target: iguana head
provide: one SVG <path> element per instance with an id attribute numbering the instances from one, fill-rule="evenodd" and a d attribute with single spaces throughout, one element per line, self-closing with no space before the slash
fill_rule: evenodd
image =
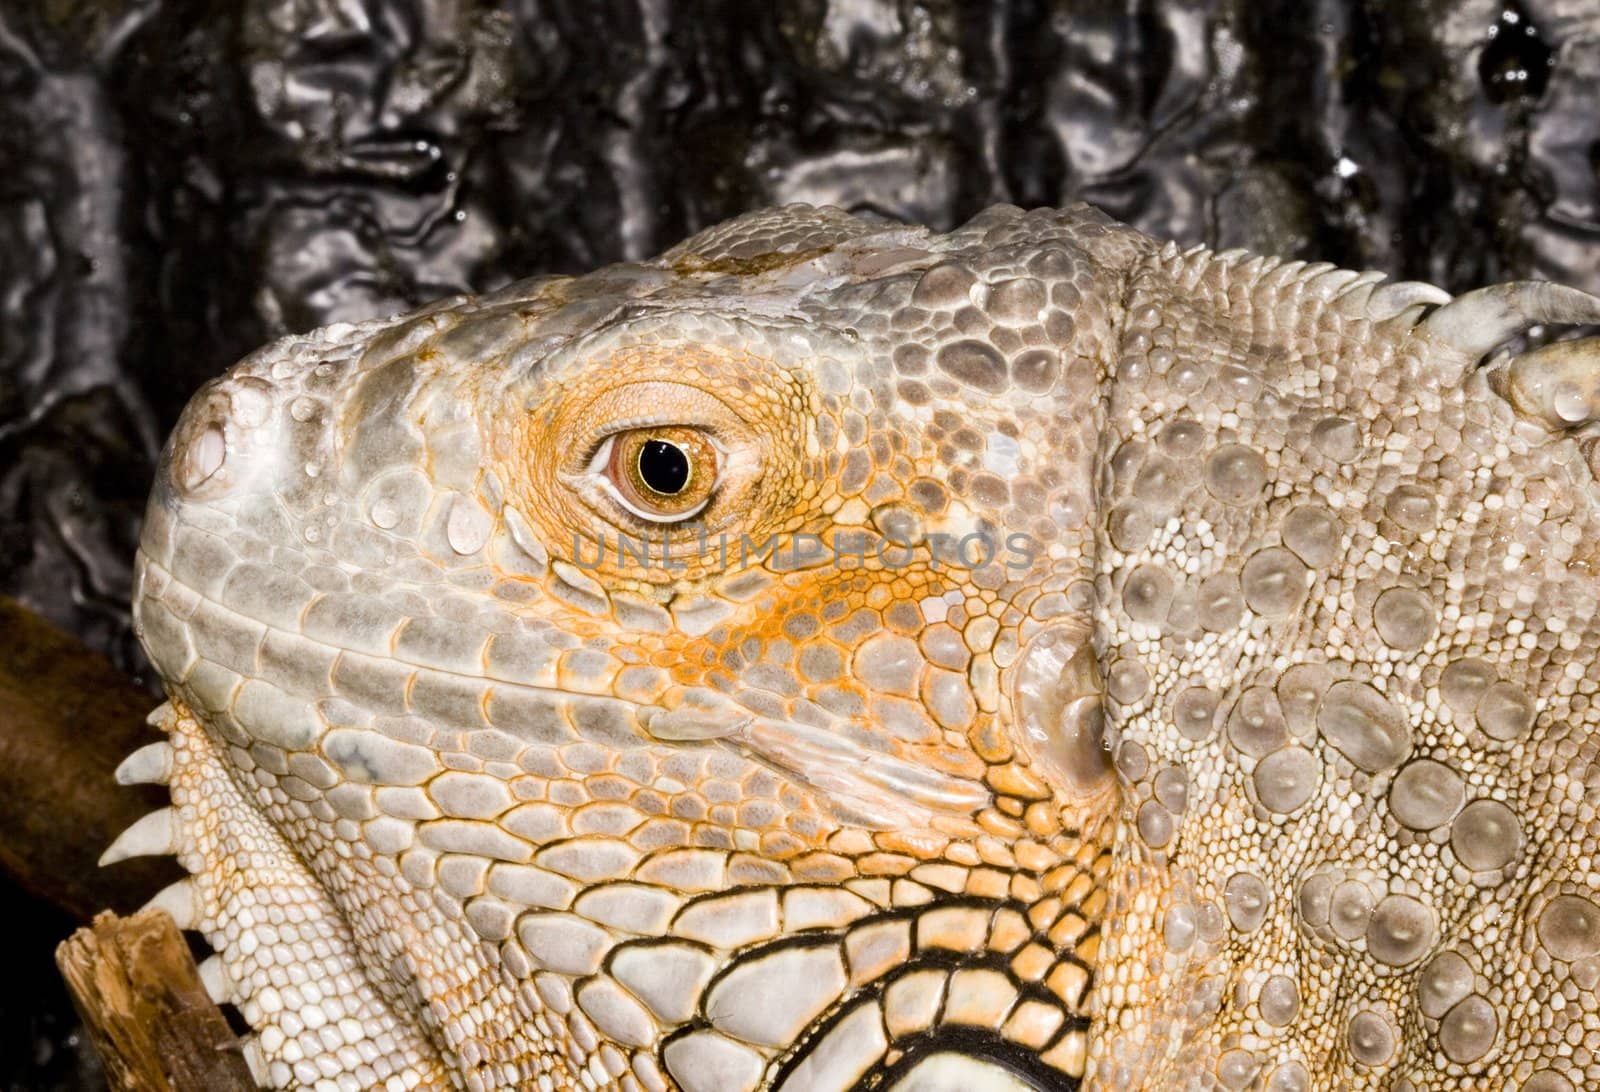
<path id="1" fill-rule="evenodd" d="M 1102 388 L 1129 263 L 1145 244 L 1093 214 L 993 215 L 948 238 L 807 209 L 736 220 L 648 264 L 518 285 L 481 300 L 452 300 L 401 320 L 326 330 L 264 349 L 197 396 L 174 435 L 145 536 L 139 625 L 174 698 L 210 729 L 235 777 L 292 845 L 354 858 L 326 881 L 339 914 L 385 926 L 419 891 L 439 929 L 459 933 L 469 966 L 393 968 L 353 943 L 377 990 L 403 1015 L 415 994 L 437 1004 L 414 1015 L 453 1071 L 473 1068 L 449 1029 L 464 1020 L 501 1028 L 480 1047 L 485 1066 L 547 1056 L 585 1066 L 597 1043 L 660 1062 L 680 1084 L 724 1088 L 809 1072 L 869 1015 L 882 1043 L 850 1062 L 862 1074 L 908 1066 L 954 1042 L 974 1065 L 1079 1076 L 1111 808 L 1090 629 L 1093 481 Z M 554 1007 L 595 1025 L 589 1038 L 533 1026 Z M 492 1018 L 449 1000 L 460 971 L 472 973 Z"/>
<path id="2" fill-rule="evenodd" d="M 1565 357 L 1498 371 L 1523 413 L 1468 373 L 1492 307 L 1466 300 L 1415 324 L 1444 294 L 1351 273 L 1166 249 L 1091 212 L 992 211 L 947 236 L 798 207 L 736 219 L 648 263 L 520 284 L 387 321 L 331 328 L 264 348 L 196 396 L 173 435 L 144 530 L 136 618 L 174 703 L 163 718 L 174 739 L 130 760 L 126 777 L 170 780 L 175 803 L 112 852 L 175 851 L 195 877 L 164 902 L 206 932 L 222 958 L 209 973 L 253 1025 L 269 1082 L 652 1088 L 1058 1088 L 1086 1075 L 1100 1087 L 1310 1087 L 1312 1073 L 1446 1083 L 1513 1056 L 1527 1072 L 1565 1029 L 1508 1033 L 1534 1010 L 1491 991 L 1489 962 L 1456 944 L 1477 906 L 1444 890 L 1468 874 L 1552 953 L 1588 951 L 1592 901 L 1530 883 L 1514 796 L 1550 772 L 1493 741 L 1550 740 L 1560 682 L 1591 662 L 1591 579 L 1504 577 L 1540 536 L 1589 526 L 1593 482 L 1555 410 Z M 1537 671 L 1513 651 L 1533 618 L 1557 621 Z M 1526 527 L 1502 521 L 1510 481 Z"/>

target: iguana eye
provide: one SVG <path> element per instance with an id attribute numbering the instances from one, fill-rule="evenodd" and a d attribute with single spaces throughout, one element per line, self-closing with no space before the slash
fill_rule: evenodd
<path id="1" fill-rule="evenodd" d="M 595 458 L 620 502 L 633 514 L 654 522 L 672 522 L 692 517 L 707 505 L 718 481 L 718 450 L 709 437 L 697 429 L 679 426 L 638 428 L 615 434 L 607 439 Z"/>

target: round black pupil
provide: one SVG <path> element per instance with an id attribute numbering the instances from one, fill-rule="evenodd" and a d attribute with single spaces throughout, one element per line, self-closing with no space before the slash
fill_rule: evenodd
<path id="1" fill-rule="evenodd" d="M 682 492 L 688 483 L 690 475 L 690 463 L 687 453 L 678 445 L 662 440 L 647 440 L 640 449 L 638 457 L 638 472 L 645 485 L 658 494 L 672 496 Z"/>

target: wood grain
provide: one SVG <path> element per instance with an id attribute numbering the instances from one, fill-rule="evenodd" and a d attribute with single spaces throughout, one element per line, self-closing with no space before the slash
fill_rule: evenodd
<path id="1" fill-rule="evenodd" d="M 144 910 L 126 919 L 104 912 L 57 948 L 57 961 L 90 1037 L 106 1067 L 108 1086 L 118 1092 L 250 1092 L 256 1088 L 240 1049 L 238 1037 L 203 986 L 189 948 L 169 915 L 160 910 Z"/>

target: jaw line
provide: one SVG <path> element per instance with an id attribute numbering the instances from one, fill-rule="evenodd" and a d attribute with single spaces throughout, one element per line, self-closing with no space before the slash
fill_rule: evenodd
<path id="1" fill-rule="evenodd" d="M 865 747 L 837 732 L 791 720 L 759 716 L 722 693 L 696 687 L 686 695 L 700 708 L 646 704 L 619 697 L 514 681 L 490 675 L 469 675 L 389 655 L 385 660 L 414 671 L 526 694 L 539 694 L 570 703 L 615 703 L 629 709 L 639 746 L 729 750 L 816 791 L 820 802 L 842 820 L 875 829 L 928 828 L 937 816 L 967 818 L 993 798 L 982 783 L 933 770 L 889 753 Z M 305 641 L 337 656 L 360 655 L 306 635 L 255 619 L 191 588 L 141 549 L 138 559 L 163 581 L 162 590 L 175 589 L 247 626 Z M 489 724 L 480 730 L 497 731 L 537 744 L 549 742 L 534 731 L 519 731 L 515 723 Z M 183 694 L 180 699 L 204 721 L 218 714 Z M 311 706 L 326 700 L 352 700 L 336 691 L 317 697 L 293 695 Z M 164 604 L 192 635 L 191 612 L 180 616 L 169 601 Z M 609 741 L 600 745 L 626 750 Z"/>

